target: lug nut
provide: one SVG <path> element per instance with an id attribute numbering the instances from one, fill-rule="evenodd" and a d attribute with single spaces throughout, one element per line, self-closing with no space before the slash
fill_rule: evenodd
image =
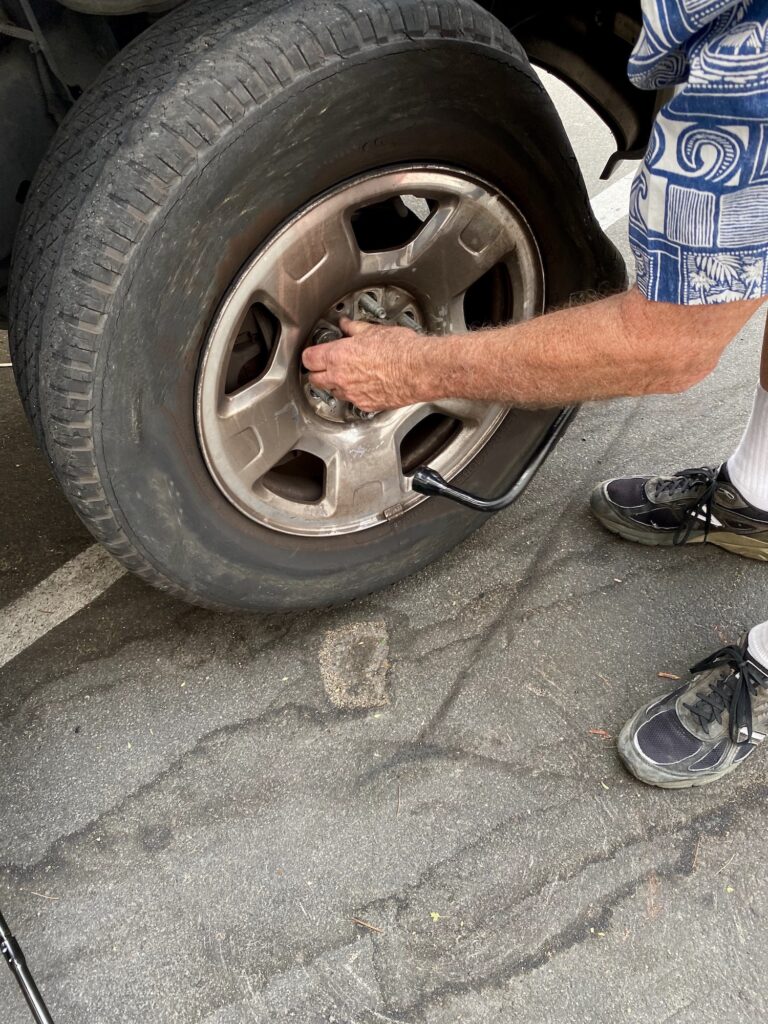
<path id="1" fill-rule="evenodd" d="M 312 345 L 318 345 L 337 340 L 342 337 L 342 332 L 337 328 L 331 325 L 325 325 L 317 328 L 312 336 Z M 308 392 L 309 396 L 326 404 L 330 410 L 334 410 L 337 405 L 337 400 L 329 391 L 308 386 Z"/>
<path id="2" fill-rule="evenodd" d="M 337 328 L 330 326 L 320 326 L 314 333 L 312 337 L 312 344 L 317 345 L 339 340 L 343 336 L 341 331 Z"/>
<path id="3" fill-rule="evenodd" d="M 336 407 L 337 401 L 335 397 L 329 392 L 322 389 L 318 389 L 310 386 L 308 389 L 310 397 L 320 401 L 326 404 L 332 409 Z"/>

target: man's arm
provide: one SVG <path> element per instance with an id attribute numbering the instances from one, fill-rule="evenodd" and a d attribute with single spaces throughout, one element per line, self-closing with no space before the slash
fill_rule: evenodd
<path id="1" fill-rule="evenodd" d="M 423 337 L 407 329 L 345 321 L 341 324 L 349 338 L 306 349 L 303 358 L 312 383 L 370 412 L 441 398 L 471 398 L 523 407 L 554 407 L 588 400 L 684 391 L 708 375 L 716 366 L 723 349 L 766 299 L 730 302 L 711 306 L 684 306 L 647 301 L 636 289 L 620 295 L 558 311 L 525 322 L 456 336 Z"/>

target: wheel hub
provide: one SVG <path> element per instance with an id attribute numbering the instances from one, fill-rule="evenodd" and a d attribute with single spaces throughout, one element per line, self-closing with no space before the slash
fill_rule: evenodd
<path id="1" fill-rule="evenodd" d="M 371 415 L 310 387 L 300 359 L 305 345 L 332 338 L 341 316 L 382 324 L 398 324 L 435 335 L 466 330 L 484 323 L 524 319 L 542 311 L 543 275 L 537 247 L 520 212 L 490 185 L 450 169 L 411 167 L 367 174 L 326 194 L 300 212 L 252 257 L 223 300 L 203 350 L 196 396 L 197 433 L 208 468 L 219 489 L 243 514 L 271 529 L 307 537 L 357 532 L 386 523 L 426 499 L 411 488 L 410 472 L 425 459 L 448 480 L 461 471 L 485 445 L 505 417 L 505 407 L 469 401 L 437 401 Z"/>
<path id="2" fill-rule="evenodd" d="M 395 286 L 371 287 L 361 290 L 356 290 L 334 304 L 316 324 L 310 335 L 310 344 L 324 344 L 344 337 L 337 322 L 343 317 L 382 326 L 402 326 L 419 332 L 423 331 L 424 317 L 415 298 L 402 289 Z M 307 401 L 314 414 L 323 419 L 339 423 L 369 421 L 375 418 L 375 413 L 362 411 L 357 406 L 339 399 L 330 392 L 313 387 L 306 378 L 303 386 Z"/>

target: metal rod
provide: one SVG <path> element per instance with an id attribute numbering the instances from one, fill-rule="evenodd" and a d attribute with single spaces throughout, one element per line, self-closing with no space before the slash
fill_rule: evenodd
<path id="1" fill-rule="evenodd" d="M 30 42 L 36 42 L 36 35 L 31 30 L 18 27 L 0 20 L 0 34 Z"/>
<path id="2" fill-rule="evenodd" d="M 53 1021 L 28 967 L 22 950 L 0 911 L 0 951 L 4 957 L 15 977 L 37 1024 L 53 1024 Z"/>
<path id="3" fill-rule="evenodd" d="M 439 473 L 427 466 L 418 467 L 413 474 L 412 485 L 414 490 L 425 495 L 444 497 L 473 510 L 489 513 L 495 513 L 507 507 L 519 498 L 533 477 L 555 446 L 577 411 L 577 406 L 564 408 L 553 422 L 510 489 L 495 499 L 485 499 L 448 483 Z"/>
<path id="4" fill-rule="evenodd" d="M 40 26 L 29 0 L 18 0 L 36 41 L 37 45 L 44 56 L 50 70 L 57 80 L 70 106 L 74 103 L 74 98 L 61 72 L 45 35 Z"/>

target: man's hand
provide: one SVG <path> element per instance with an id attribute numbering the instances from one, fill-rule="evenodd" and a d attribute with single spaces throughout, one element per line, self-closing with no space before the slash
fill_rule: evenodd
<path id="1" fill-rule="evenodd" d="M 424 341 L 415 331 L 400 326 L 383 326 L 342 318 L 339 325 L 347 337 L 336 341 L 309 347 L 303 353 L 303 365 L 310 371 L 309 382 L 314 387 L 325 390 L 367 412 L 374 412 L 406 406 L 420 401 L 420 381 L 416 380 L 417 351 Z"/>
<path id="2" fill-rule="evenodd" d="M 590 400 L 684 391 L 713 371 L 725 346 L 767 299 L 763 298 L 712 305 L 688 306 L 648 301 L 635 289 L 588 304 L 572 306 L 523 322 L 456 335 L 425 337 L 403 327 L 387 327 L 343 320 L 341 326 L 348 338 L 306 349 L 302 357 L 312 384 L 371 412 L 446 398 L 461 398 L 525 408 L 552 408 Z"/>

